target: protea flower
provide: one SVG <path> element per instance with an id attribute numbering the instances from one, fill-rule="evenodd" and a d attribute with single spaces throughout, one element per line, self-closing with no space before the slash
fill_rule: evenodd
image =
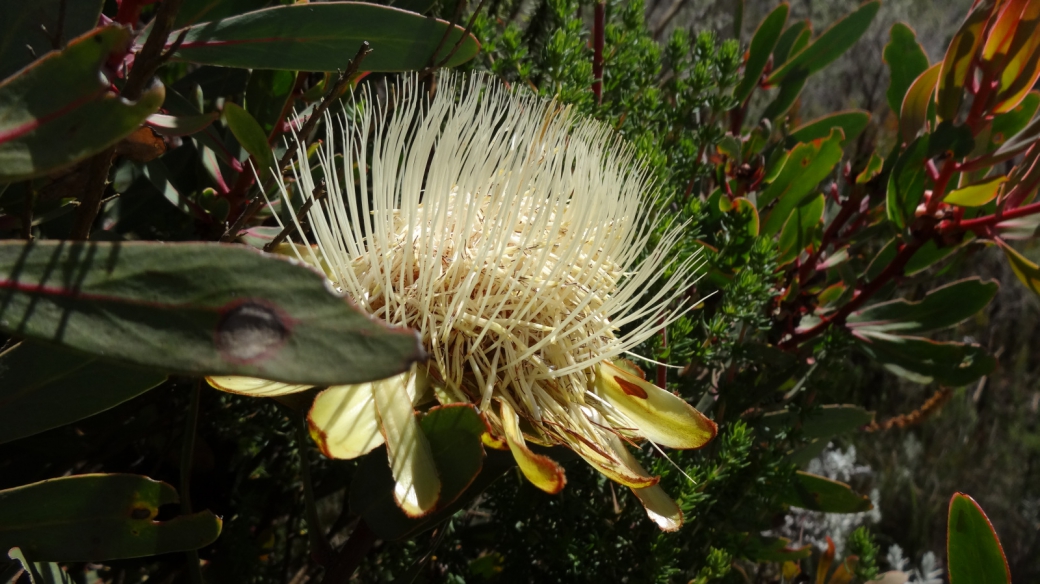
<path id="1" fill-rule="evenodd" d="M 681 235 L 681 226 L 671 227 L 648 254 L 644 253 L 655 226 L 649 213 L 657 193 L 632 151 L 606 127 L 577 117 L 561 105 L 508 89 L 488 78 L 445 75 L 431 99 L 414 79 L 389 88 L 382 102 L 369 92 L 352 117 L 326 118 L 326 139 L 311 157 L 300 147 L 294 179 L 298 193 L 314 193 L 316 177 L 323 177 L 327 197 L 305 215 L 316 244 L 296 246 L 301 260 L 323 268 L 332 284 L 347 293 L 360 309 L 377 319 L 418 330 L 432 360 L 396 377 L 372 383 L 330 387 L 318 394 L 308 417 L 312 435 L 327 457 L 355 458 L 385 443 L 396 484 L 395 500 L 408 516 L 421 516 L 435 507 L 441 484 L 414 408 L 432 395 L 442 403 L 471 402 L 486 418 L 494 439 L 508 446 L 525 476 L 537 487 L 554 494 L 566 484 L 563 469 L 550 458 L 532 452 L 527 443 L 567 446 L 608 478 L 630 487 L 662 530 L 681 526 L 682 512 L 625 446 L 643 438 L 662 446 L 684 449 L 700 448 L 716 434 L 716 425 L 680 398 L 644 380 L 640 370 L 622 357 L 689 308 L 682 295 L 697 277 L 696 257 L 677 263 L 668 259 L 670 248 Z M 243 378 L 215 378 L 210 381 L 219 389 L 269 397 L 307 388 Z M 670 271 L 672 284 L 648 295 L 645 287 Z M 282 193 L 288 203 L 292 186 L 281 184 Z"/>

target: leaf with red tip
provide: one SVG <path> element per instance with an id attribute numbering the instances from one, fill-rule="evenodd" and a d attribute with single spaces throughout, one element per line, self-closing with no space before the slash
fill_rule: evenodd
<path id="1" fill-rule="evenodd" d="M 968 494 L 956 493 L 951 498 L 949 507 L 947 551 L 948 557 L 950 584 L 1007 584 L 1012 581 L 1007 561 L 998 537 L 987 516 L 978 504 Z"/>

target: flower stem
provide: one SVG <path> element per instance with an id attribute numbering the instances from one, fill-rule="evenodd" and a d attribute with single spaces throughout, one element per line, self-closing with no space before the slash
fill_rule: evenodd
<path id="1" fill-rule="evenodd" d="M 303 484 L 308 532 L 312 556 L 315 561 L 324 566 L 328 566 L 332 563 L 334 556 L 333 550 L 324 533 L 317 510 L 307 452 L 307 446 L 309 438 L 305 420 L 303 416 L 294 412 L 293 417 L 295 423 L 297 448 L 300 460 L 300 473 Z"/>

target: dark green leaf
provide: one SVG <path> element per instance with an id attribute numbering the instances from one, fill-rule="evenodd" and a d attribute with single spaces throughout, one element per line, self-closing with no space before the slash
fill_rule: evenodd
<path id="1" fill-rule="evenodd" d="M 929 137 L 928 158 L 939 156 L 949 153 L 955 158 L 961 158 L 971 153 L 975 146 L 973 133 L 966 125 L 956 125 L 948 121 L 943 121 L 936 126 Z"/>
<path id="2" fill-rule="evenodd" d="M 245 108 L 253 116 L 263 129 L 266 134 L 270 134 L 276 125 L 282 121 L 280 116 L 288 100 L 292 99 L 292 94 L 296 81 L 296 73 L 288 71 L 262 70 L 253 70 L 250 75 L 245 97 Z"/>
<path id="3" fill-rule="evenodd" d="M 815 73 L 836 59 L 855 44 L 870 25 L 880 6 L 880 0 L 874 0 L 863 4 L 850 14 L 832 25 L 808 46 L 792 56 L 769 76 L 768 83 L 773 84 L 779 83 L 789 75 L 798 70 L 803 70 L 810 74 Z"/>
<path id="4" fill-rule="evenodd" d="M 773 51 L 774 63 L 774 68 L 784 63 L 792 52 L 796 53 L 807 44 L 811 33 L 811 27 L 808 20 L 801 20 L 793 23 L 782 33 L 777 42 Z"/>
<path id="5" fill-rule="evenodd" d="M 961 386 L 968 384 L 989 373 L 996 367 L 996 360 L 978 345 L 948 342 L 944 343 L 923 338 L 898 336 L 884 333 L 872 334 L 861 331 L 857 333 L 857 346 L 865 353 L 895 374 L 918 383 L 930 383 L 934 381 L 944 385 Z"/>
<path id="6" fill-rule="evenodd" d="M 804 202 L 823 179 L 827 177 L 841 158 L 843 136 L 841 130 L 833 129 L 827 139 L 799 145 L 793 149 L 778 177 L 773 181 L 759 197 L 759 207 L 764 207 L 774 201 L 775 205 L 764 220 L 761 231 L 763 235 L 772 236 L 779 232 L 795 209 Z"/>
<path id="7" fill-rule="evenodd" d="M 41 345 L 33 342 L 23 341 L 0 354 L 0 444 L 28 436 L 82 419 L 108 409 L 145 392 L 163 382 L 167 376 L 156 372 L 116 365 L 86 354 Z"/>
<path id="8" fill-rule="evenodd" d="M 909 276 L 916 274 L 946 258 L 963 247 L 964 244 L 971 239 L 966 237 L 964 241 L 960 244 L 952 245 L 946 245 L 940 248 L 933 240 L 929 240 L 913 255 L 904 268 L 904 273 Z"/>
<path id="9" fill-rule="evenodd" d="M 765 119 L 775 120 L 787 113 L 797 99 L 805 85 L 808 77 L 808 72 L 804 70 L 799 70 L 786 77 L 780 85 L 779 91 L 772 101 L 768 104 L 761 117 Z"/>
<path id="10" fill-rule="evenodd" d="M 788 139 L 790 147 L 797 143 L 807 143 L 811 141 L 828 137 L 833 128 L 840 128 L 843 132 L 846 143 L 855 141 L 866 127 L 870 119 L 870 113 L 863 110 L 850 110 L 833 113 L 802 125 L 792 131 Z"/>
<path id="11" fill-rule="evenodd" d="M 330 290 L 323 275 L 288 260 L 239 245 L 201 243 L 197 244 L 43 242 L 0 242 L 0 326 L 8 333 L 55 343 L 116 360 L 176 372 L 212 375 L 243 375 L 293 383 L 325 385 L 363 382 L 398 374 L 426 356 L 414 331 L 384 326 L 352 308 L 349 302 Z"/>
<path id="12" fill-rule="evenodd" d="M 856 493 L 847 484 L 802 471 L 797 471 L 795 481 L 790 490 L 783 495 L 782 501 L 794 507 L 831 513 L 856 513 L 871 510 L 873 506 L 869 498 Z"/>
<path id="13" fill-rule="evenodd" d="M 991 141 L 989 149 L 994 150 L 1004 145 L 1008 139 L 1022 131 L 1034 117 L 1040 107 L 1040 92 L 1034 91 L 1028 93 L 1022 102 L 1012 110 L 1006 113 L 995 116 L 992 122 L 990 137 Z"/>
<path id="14" fill-rule="evenodd" d="M 418 70 L 428 65 L 439 45 L 440 49 L 432 60 L 436 65 L 451 55 L 445 66 L 452 67 L 464 63 L 477 54 L 480 45 L 472 35 L 463 36 L 464 30 L 456 25 L 441 47 L 441 41 L 449 26 L 447 22 L 384 6 L 353 2 L 324 2 L 278 6 L 190 27 L 175 57 L 186 61 L 228 67 L 298 71 L 334 71 L 344 69 L 366 40 L 374 51 L 364 59 L 361 70 L 386 72 Z M 170 38 L 177 38 L 180 32 L 173 32 Z M 461 38 L 461 46 L 453 50 Z"/>
<path id="15" fill-rule="evenodd" d="M 789 5 L 785 2 L 774 8 L 759 25 L 751 40 L 743 78 L 734 91 L 734 96 L 739 103 L 743 103 L 758 85 L 763 72 L 776 45 L 788 17 Z"/>
<path id="16" fill-rule="evenodd" d="M 433 8 L 436 3 L 436 0 L 397 0 L 387 3 L 395 8 L 421 14 L 424 14 Z"/>
<path id="17" fill-rule="evenodd" d="M 987 306 L 1000 287 L 995 280 L 983 281 L 975 277 L 948 284 L 930 291 L 922 300 L 914 302 L 903 299 L 897 299 L 873 305 L 853 313 L 848 318 L 849 326 L 854 329 L 903 334 L 919 334 L 951 327 L 973 316 Z"/>
<path id="18" fill-rule="evenodd" d="M 408 518 L 393 501 L 394 482 L 387 462 L 385 448 L 377 449 L 363 459 L 350 489 L 350 506 L 352 511 L 361 515 L 381 539 L 404 539 L 431 528 L 452 515 L 512 465 L 511 455 L 491 452 L 500 456 L 485 456 L 481 435 L 488 430 L 473 406 L 461 405 L 433 408 L 420 422 L 429 443 L 442 483 L 440 498 L 435 509 L 429 515 L 419 518 Z M 503 456 L 511 460 L 502 460 Z"/>
<path id="19" fill-rule="evenodd" d="M 268 173 L 274 171 L 276 163 L 273 152 L 267 141 L 267 136 L 257 121 L 245 110 L 236 104 L 229 102 L 224 105 L 224 114 L 229 128 L 244 149 L 253 157 L 257 165 L 257 172 L 262 179 Z"/>
<path id="20" fill-rule="evenodd" d="M 812 553 L 812 546 L 808 544 L 795 548 L 788 547 L 792 540 L 782 537 L 764 537 L 756 535 L 749 535 L 743 549 L 743 556 L 750 560 L 760 562 L 777 562 L 796 561 L 810 557 Z"/>
<path id="21" fill-rule="evenodd" d="M 999 539 L 987 516 L 978 504 L 968 494 L 956 493 L 951 497 L 948 516 L 948 556 L 950 584 L 1009 584 L 1011 580 L 1010 571 Z"/>
<path id="22" fill-rule="evenodd" d="M 980 162 L 988 165 L 992 165 L 1002 161 L 1007 160 L 1023 152 L 1040 140 L 1040 116 L 1033 120 L 1020 131 L 1005 142 L 991 154 L 984 157 Z"/>
<path id="23" fill-rule="evenodd" d="M 824 196 L 820 194 L 815 197 L 808 198 L 794 210 L 782 229 L 779 241 L 779 256 L 777 261 L 782 265 L 794 260 L 808 246 L 813 243 L 816 229 L 820 224 L 823 214 L 825 203 Z"/>
<path id="24" fill-rule="evenodd" d="M 203 22 L 207 22 L 229 17 L 264 8 L 270 4 L 272 0 L 184 0 L 178 12 L 174 25 L 176 29 Z"/>
<path id="25" fill-rule="evenodd" d="M 128 103 L 109 90 L 99 71 L 111 54 L 124 49 L 130 41 L 128 29 L 112 26 L 94 31 L 75 40 L 64 51 L 52 53 L 0 84 L 0 183 L 42 175 L 72 164 L 104 149 L 126 136 L 158 109 L 165 93 L 161 83 L 146 91 L 136 103 Z"/>
<path id="26" fill-rule="evenodd" d="M 160 506 L 177 502 L 177 493 L 170 485 L 138 475 L 124 474 L 96 474 L 58 478 L 0 491 L 0 549 L 20 548 L 25 555 L 35 561 L 72 562 L 141 557 L 200 548 L 212 543 L 220 533 L 221 520 L 208 511 L 177 517 L 164 522 L 154 521 Z"/>
<path id="27" fill-rule="evenodd" d="M 890 108 L 897 116 L 900 114 L 904 98 L 911 85 L 929 66 L 928 56 L 921 45 L 917 41 L 913 29 L 903 23 L 897 22 L 890 28 L 890 42 L 884 47 L 883 57 L 884 61 L 888 66 L 890 74 L 890 81 L 886 96 Z"/>
<path id="28" fill-rule="evenodd" d="M 802 422 L 801 428 L 803 436 L 808 439 L 828 439 L 837 435 L 853 431 L 871 422 L 874 417 L 874 413 L 857 406 L 832 404 L 823 406 L 807 415 Z M 786 410 L 764 414 L 761 421 L 762 426 L 768 429 L 767 434 L 774 434 L 779 431 L 793 426 L 798 420 L 797 413 Z"/>
<path id="29" fill-rule="evenodd" d="M 888 218 L 900 228 L 904 228 L 912 222 L 917 208 L 924 194 L 926 173 L 925 163 L 927 159 L 929 136 L 923 135 L 912 142 L 898 158 L 890 175 L 887 190 L 886 210 Z"/>
<path id="30" fill-rule="evenodd" d="M 0 80 L 7 77 L 58 47 L 96 27 L 102 10 L 103 0 L 33 0 L 29 1 L 10 1 L 0 2 Z M 64 16 L 63 22 L 58 22 L 63 12 Z"/>

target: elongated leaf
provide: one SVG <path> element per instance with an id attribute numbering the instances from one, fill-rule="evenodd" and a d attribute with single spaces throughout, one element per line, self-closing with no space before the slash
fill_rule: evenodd
<path id="1" fill-rule="evenodd" d="M 917 42 L 914 30 L 905 24 L 896 22 L 890 30 L 890 42 L 884 47 L 883 58 L 889 69 L 890 75 L 890 81 L 886 96 L 889 106 L 893 112 L 899 115 L 906 94 L 914 80 L 918 78 L 929 66 L 928 57 L 922 46 Z"/>
<path id="2" fill-rule="evenodd" d="M 1004 252 L 1013 271 L 1020 281 L 1036 294 L 1040 295 L 1040 268 L 1016 250 L 1004 243 L 1000 243 L 1000 247 Z"/>
<path id="3" fill-rule="evenodd" d="M 447 509 L 466 492 L 483 469 L 485 454 L 481 438 L 488 428 L 472 406 L 461 404 L 434 408 L 420 421 L 422 431 L 429 443 L 431 452 L 442 480 L 441 496 L 433 513 L 421 518 L 409 518 L 393 500 L 394 481 L 387 464 L 385 450 L 379 448 L 362 460 L 359 470 L 350 490 L 350 504 L 352 512 L 359 513 L 382 539 L 396 539 L 422 525 L 439 511 Z"/>
<path id="4" fill-rule="evenodd" d="M 257 121 L 245 110 L 236 104 L 227 102 L 224 109 L 224 113 L 229 128 L 242 146 L 253 157 L 258 167 L 256 171 L 262 178 L 274 170 L 276 164 L 273 152 L 267 141 L 267 136 Z"/>
<path id="5" fill-rule="evenodd" d="M 985 165 L 992 165 L 1005 160 L 1012 158 L 1025 151 L 1040 139 L 1040 116 L 1033 120 L 1020 131 L 1014 135 L 1005 142 L 991 154 L 983 157 L 972 166 L 978 167 Z"/>
<path id="6" fill-rule="evenodd" d="M 8 557 L 18 562 L 21 567 L 29 576 L 30 584 L 75 584 L 75 580 L 56 563 L 52 562 L 33 562 L 24 556 L 20 548 L 15 547 L 8 552 Z M 0 578 L 4 578 L 5 574 L 0 574 Z M 13 580 L 8 583 L 13 584 Z"/>
<path id="7" fill-rule="evenodd" d="M 952 120 L 956 117 L 963 99 L 964 91 L 973 60 L 984 39 L 983 32 L 997 3 L 996 0 L 980 0 L 973 5 L 965 21 L 952 39 L 942 63 L 938 81 L 937 114 L 942 120 Z"/>
<path id="8" fill-rule="evenodd" d="M 8 77 L 29 64 L 37 57 L 41 57 L 72 39 L 84 34 L 97 26 L 104 0 L 34 0 L 30 2 L 9 1 L 0 3 L 0 80 Z M 54 38 L 60 30 L 62 38 Z"/>
<path id="9" fill-rule="evenodd" d="M 913 140 L 921 129 L 925 127 L 928 117 L 928 108 L 934 94 L 940 71 L 940 64 L 936 64 L 927 69 L 918 76 L 909 87 L 904 98 L 900 110 L 900 134 L 905 143 Z"/>
<path id="10" fill-rule="evenodd" d="M 880 6 L 880 1 L 875 0 L 863 4 L 850 14 L 833 24 L 808 46 L 792 56 L 769 76 L 768 83 L 777 84 L 795 71 L 801 69 L 810 74 L 815 73 L 836 59 L 855 44 L 870 25 Z"/>
<path id="11" fill-rule="evenodd" d="M 802 125 L 792 131 L 789 137 L 789 141 L 805 143 L 819 139 L 827 138 L 833 128 L 839 128 L 843 131 L 845 142 L 851 142 L 856 140 L 869 123 L 870 113 L 863 110 L 849 110 L 833 113 Z"/>
<path id="12" fill-rule="evenodd" d="M 55 343 L 104 357 L 173 372 L 212 375 L 242 375 L 292 383 L 326 385 L 362 382 L 397 374 L 425 356 L 414 332 L 383 326 L 353 309 L 348 301 L 330 291 L 321 274 L 290 261 L 242 246 L 217 244 L 6 242 L 0 244 L 0 328 L 10 333 Z"/>
<path id="13" fill-rule="evenodd" d="M 767 106 L 762 115 L 762 119 L 776 120 L 787 113 L 799 96 L 807 81 L 808 73 L 804 71 L 799 71 L 789 76 L 781 83 L 779 92 L 776 96 Z"/>
<path id="14" fill-rule="evenodd" d="M 390 7 L 354 2 L 321 2 L 272 7 L 187 28 L 183 41 L 174 58 L 198 63 L 231 67 L 296 71 L 334 71 L 344 69 L 364 42 L 370 42 L 372 53 L 365 58 L 361 69 L 365 71 L 405 71 L 421 69 L 432 61 L 435 65 L 446 59 L 449 68 L 470 60 L 479 51 L 479 44 L 471 34 L 463 38 L 463 28 L 456 26 L 435 55 L 449 23 Z M 173 32 L 169 38 L 177 39 L 181 32 Z M 452 53 L 454 47 L 461 39 L 461 45 Z"/>
<path id="15" fill-rule="evenodd" d="M 887 189 L 886 207 L 888 218 L 900 228 L 904 228 L 911 223 L 924 194 L 926 173 L 925 165 L 928 149 L 928 134 L 915 139 L 898 158 L 889 177 Z"/>
<path id="16" fill-rule="evenodd" d="M 838 435 L 854 431 L 860 427 L 870 423 L 874 417 L 874 413 L 857 406 L 832 404 L 823 406 L 819 409 L 812 412 L 802 421 L 801 427 L 802 435 L 808 439 L 828 439 Z M 786 410 L 764 414 L 760 423 L 770 435 L 777 432 L 788 428 L 798 421 L 797 413 Z"/>
<path id="17" fill-rule="evenodd" d="M 933 240 L 929 240 L 919 249 L 915 253 L 907 263 L 904 269 L 904 273 L 908 276 L 914 275 L 928 268 L 956 252 L 973 239 L 971 236 L 967 236 L 960 244 L 939 246 Z"/>
<path id="18" fill-rule="evenodd" d="M 808 144 L 800 144 L 793 149 L 777 179 L 769 185 L 759 198 L 759 206 L 764 207 L 775 200 L 776 204 L 766 217 L 761 229 L 763 235 L 772 236 L 779 232 L 791 214 L 812 192 L 817 186 L 833 169 L 841 159 L 843 135 L 840 129 L 832 129 L 829 137 L 824 140 L 818 140 Z"/>
<path id="19" fill-rule="evenodd" d="M 129 103 L 112 93 L 99 71 L 111 54 L 124 50 L 129 42 L 129 31 L 120 27 L 111 26 L 91 32 L 71 42 L 65 50 L 51 53 L 0 84 L 0 182 L 19 180 L 45 174 L 77 162 L 114 144 L 138 127 L 163 102 L 164 90 L 160 83 L 145 92 L 136 103 Z"/>
<path id="20" fill-rule="evenodd" d="M 801 20 L 793 23 L 783 32 L 779 38 L 773 51 L 774 63 L 774 68 L 783 64 L 791 54 L 795 54 L 807 45 L 811 34 L 811 23 L 807 20 Z"/>
<path id="21" fill-rule="evenodd" d="M 866 354 L 880 363 L 892 373 L 918 383 L 930 383 L 934 381 L 944 385 L 957 386 L 966 385 L 991 372 L 997 366 L 994 358 L 978 345 L 947 342 L 943 343 L 917 337 L 909 337 L 880 333 L 869 333 L 865 331 L 856 331 L 857 346 Z"/>
<path id="22" fill-rule="evenodd" d="M 217 20 L 263 8 L 271 4 L 273 0 L 184 0 L 179 10 L 173 28 L 182 28 L 193 24 Z"/>
<path id="23" fill-rule="evenodd" d="M 182 516 L 163 522 L 154 521 L 160 506 L 177 502 L 177 492 L 168 484 L 137 475 L 125 474 L 92 474 L 58 478 L 0 491 L 0 550 L 18 547 L 34 561 L 77 562 L 139 557 L 200 548 L 212 543 L 220 533 L 221 520 L 208 511 Z"/>
<path id="24" fill-rule="evenodd" d="M 294 98 L 293 93 L 296 83 L 297 77 L 296 73 L 289 71 L 263 70 L 256 70 L 251 72 L 247 86 L 244 105 L 246 109 L 261 126 L 265 134 L 270 134 L 277 124 L 283 121 L 280 116 L 290 100 Z M 324 84 L 318 84 L 319 89 L 324 91 Z"/>
<path id="25" fill-rule="evenodd" d="M 976 277 L 953 282 L 930 291 L 922 300 L 914 302 L 903 299 L 897 299 L 873 305 L 855 312 L 848 317 L 848 325 L 854 329 L 905 334 L 920 334 L 954 326 L 973 316 L 987 306 L 999 289 L 999 284 L 993 280 L 983 281 Z"/>
<path id="26" fill-rule="evenodd" d="M 795 209 L 781 231 L 778 248 L 780 253 L 777 261 L 782 265 L 794 260 L 807 247 L 813 243 L 816 228 L 820 225 L 823 214 L 825 203 L 824 196 L 821 194 L 807 199 Z"/>
<path id="27" fill-rule="evenodd" d="M 991 141 L 988 150 L 992 151 L 1002 146 L 1008 139 L 1022 131 L 1034 117 L 1040 107 L 1040 92 L 1034 91 L 1028 93 L 1022 102 L 1010 111 L 994 117 L 991 128 Z"/>
<path id="28" fill-rule="evenodd" d="M 161 134 L 168 136 L 187 136 L 201 131 L 207 127 L 214 121 L 219 118 L 219 113 L 215 112 L 204 114 L 181 116 L 176 116 L 161 114 L 154 114 L 148 117 L 146 121 L 147 125 Z"/>
<path id="29" fill-rule="evenodd" d="M 995 60 L 1001 61 L 999 68 L 999 80 L 995 102 L 992 109 L 994 113 L 1004 113 L 1016 108 L 1035 85 L 1040 73 L 1040 35 L 1037 34 L 1040 23 L 1040 4 L 1026 0 L 1019 2 L 1009 2 L 1003 20 L 1009 21 L 1014 30 L 1014 35 L 1010 42 L 1001 43 L 1001 49 L 1007 48 L 1006 57 L 996 56 Z M 1017 11 L 1012 8 L 1017 7 Z"/>
<path id="30" fill-rule="evenodd" d="M 108 409 L 145 392 L 161 383 L 166 375 L 150 371 L 116 365 L 86 354 L 41 345 L 33 342 L 23 341 L 0 354 L 0 444 L 79 420 Z"/>
<path id="31" fill-rule="evenodd" d="M 760 24 L 752 38 L 744 71 L 744 76 L 734 92 L 734 96 L 739 103 L 743 103 L 758 85 L 763 72 L 776 45 L 787 19 L 790 7 L 785 1 L 771 11 Z"/>
<path id="32" fill-rule="evenodd" d="M 1010 571 L 1001 544 L 993 527 L 983 510 L 969 495 L 957 493 L 951 497 L 948 515 L 948 538 L 947 542 L 950 584 L 1009 584 L 1011 580 Z"/>
<path id="33" fill-rule="evenodd" d="M 782 498 L 783 502 L 795 507 L 831 513 L 854 513 L 866 511 L 872 509 L 873 505 L 868 497 L 855 493 L 847 484 L 802 471 L 797 471 L 795 482 L 790 491 L 786 492 Z"/>
<path id="34" fill-rule="evenodd" d="M 946 203 L 963 207 L 978 207 L 987 204 L 996 197 L 1001 185 L 1008 180 L 1006 176 L 1000 176 L 998 177 L 986 180 L 954 190 L 948 193 L 942 200 Z"/>

